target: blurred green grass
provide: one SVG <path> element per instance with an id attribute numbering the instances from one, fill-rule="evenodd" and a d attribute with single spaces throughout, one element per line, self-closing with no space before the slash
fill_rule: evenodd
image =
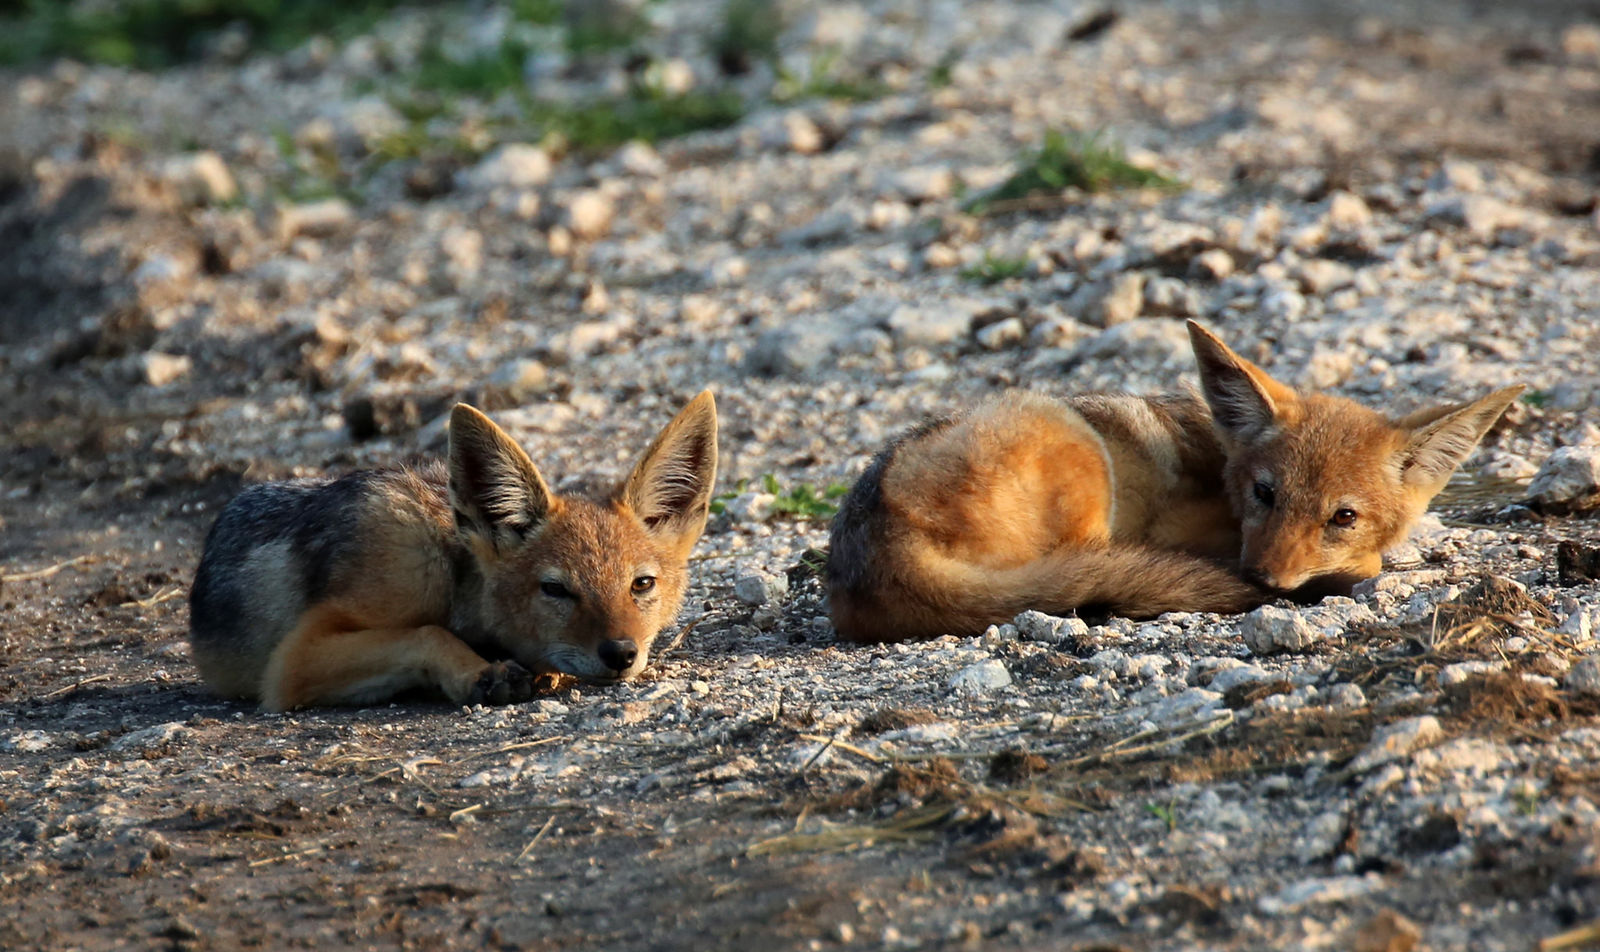
<path id="1" fill-rule="evenodd" d="M 153 69 L 173 66 L 205 55 L 207 44 L 229 27 L 243 26 L 249 48 L 281 51 L 295 47 L 313 36 L 326 35 L 341 40 L 367 31 L 394 9 L 406 4 L 399 0 L 129 0 L 90 4 L 43 0 L 13 0 L 0 4 L 0 63 L 17 65 L 64 56 L 95 63 Z"/>

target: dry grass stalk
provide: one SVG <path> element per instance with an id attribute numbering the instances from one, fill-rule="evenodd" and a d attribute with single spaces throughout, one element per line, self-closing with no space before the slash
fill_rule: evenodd
<path id="1" fill-rule="evenodd" d="M 50 577 L 66 568 L 90 561 L 94 556 L 85 554 L 41 569 L 8 575 L 0 576 L 0 584 L 42 579 Z"/>

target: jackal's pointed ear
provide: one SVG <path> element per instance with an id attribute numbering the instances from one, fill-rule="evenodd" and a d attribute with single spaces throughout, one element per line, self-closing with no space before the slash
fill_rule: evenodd
<path id="1" fill-rule="evenodd" d="M 472 406 L 457 404 L 452 411 L 449 428 L 449 495 L 459 530 L 485 537 L 493 544 L 502 538 L 525 536 L 548 516 L 553 496 L 530 458 L 504 431 Z"/>
<path id="2" fill-rule="evenodd" d="M 709 390 L 701 392 L 662 430 L 641 457 L 621 489 L 621 497 L 652 533 L 668 540 L 686 550 L 699 537 L 708 514 L 717 469 L 717 418 L 714 398 Z"/>
<path id="3" fill-rule="evenodd" d="M 1293 389 L 1277 381 L 1256 365 L 1237 354 L 1197 322 L 1189 321 L 1187 325 L 1206 402 L 1210 408 L 1217 427 L 1224 436 L 1236 442 L 1249 442 L 1276 423 L 1289 422 L 1299 417 L 1299 399 Z"/>
<path id="4" fill-rule="evenodd" d="M 1520 385 L 1496 391 L 1472 403 L 1440 406 L 1417 412 L 1396 422 L 1397 426 L 1407 432 L 1407 440 L 1401 452 L 1402 477 L 1407 485 L 1426 491 L 1430 496 L 1442 489 L 1455 470 L 1525 387 Z"/>

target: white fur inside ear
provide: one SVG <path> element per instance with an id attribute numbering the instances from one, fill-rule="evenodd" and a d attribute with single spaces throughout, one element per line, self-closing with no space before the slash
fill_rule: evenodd
<path id="1" fill-rule="evenodd" d="M 516 529 L 530 528 L 535 523 L 533 495 L 523 472 L 503 459 L 492 459 L 483 467 L 482 482 L 476 489 L 475 502 L 484 515 L 494 523 Z"/>
<path id="2" fill-rule="evenodd" d="M 1270 397 L 1260 391 L 1244 371 L 1229 367 L 1226 371 L 1202 373 L 1204 397 L 1218 426 L 1235 439 L 1253 440 L 1263 435 L 1277 423 L 1276 408 Z"/>
<path id="3" fill-rule="evenodd" d="M 1416 431 L 1410 441 L 1404 466 L 1405 481 L 1413 485 L 1442 486 L 1479 443 L 1489 428 L 1504 410 L 1509 400 L 1496 399 L 1499 395 L 1492 396 L 1458 410 Z"/>
<path id="4" fill-rule="evenodd" d="M 685 440 L 681 444 L 669 447 L 644 463 L 645 469 L 631 485 L 630 503 L 638 515 L 649 525 L 690 514 L 699 498 L 709 491 L 704 449 L 693 440 Z"/>
<path id="5" fill-rule="evenodd" d="M 708 393 L 696 398 L 665 427 L 642 456 L 623 487 L 622 498 L 648 527 L 678 534 L 693 527 L 696 536 L 707 513 L 717 468 L 717 423 L 714 405 Z"/>
<path id="6" fill-rule="evenodd" d="M 533 463 L 514 441 L 485 417 L 464 407 L 452 415 L 449 492 L 453 508 L 482 532 L 500 528 L 523 532 L 533 528 L 542 520 L 550 505 L 549 492 Z"/>

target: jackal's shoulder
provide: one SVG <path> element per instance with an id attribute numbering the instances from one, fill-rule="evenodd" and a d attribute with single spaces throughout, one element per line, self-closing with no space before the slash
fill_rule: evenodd
<path id="1" fill-rule="evenodd" d="M 1098 393 L 1073 396 L 1067 401 L 1105 441 L 1114 455 L 1124 461 L 1141 460 L 1175 473 L 1201 473 L 1220 470 L 1224 454 L 1216 435 L 1211 414 L 1203 400 L 1190 389 L 1147 396 L 1116 393 Z"/>

